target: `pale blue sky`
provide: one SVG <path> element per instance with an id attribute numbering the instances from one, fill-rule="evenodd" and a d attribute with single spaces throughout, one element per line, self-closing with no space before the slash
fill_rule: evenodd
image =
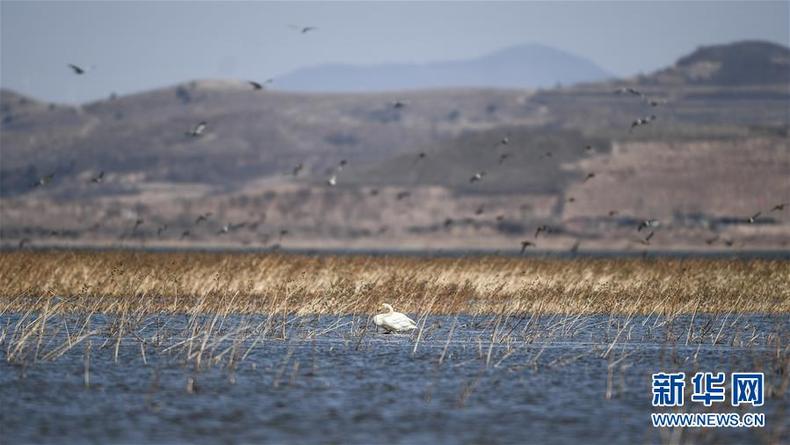
<path id="1" fill-rule="evenodd" d="M 790 2 L 515 2 L 507 3 L 393 2 L 293 3 L 212 1 L 208 2 L 68 2 L 18 2 L 0 1 L 2 58 L 0 85 L 46 100 L 73 103 L 106 97 L 112 92 L 125 94 L 199 78 L 267 79 L 301 67 L 328 62 L 371 64 L 382 62 L 420 62 L 473 57 L 514 44 L 541 43 L 589 58 L 608 71 L 621 76 L 651 71 L 669 64 L 700 45 L 729 42 L 744 39 L 767 40 L 787 45 L 790 38 Z M 86 76 L 75 76 L 65 67 L 67 63 L 97 67 Z M 289 24 L 318 26 L 317 31 L 303 35 L 289 28 Z"/>

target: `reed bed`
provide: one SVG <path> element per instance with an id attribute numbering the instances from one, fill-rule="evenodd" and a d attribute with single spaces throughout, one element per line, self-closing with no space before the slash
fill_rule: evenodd
<path id="1" fill-rule="evenodd" d="M 51 307 L 53 298 L 57 298 L 59 313 L 136 314 L 140 316 L 165 313 L 204 314 L 264 314 L 323 315 L 368 314 L 376 312 L 384 301 L 392 304 L 400 311 L 421 315 L 574 314 L 669 315 L 707 313 L 790 313 L 790 262 L 778 260 L 686 259 L 655 258 L 567 259 L 482 256 L 453 258 L 350 255 L 309 255 L 278 253 L 165 253 L 118 251 L 97 252 L 73 251 L 28 251 L 0 253 L 0 313 L 41 313 Z"/>

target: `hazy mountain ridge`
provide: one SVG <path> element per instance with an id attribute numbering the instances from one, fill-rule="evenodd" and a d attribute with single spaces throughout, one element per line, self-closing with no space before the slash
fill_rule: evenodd
<path id="1" fill-rule="evenodd" d="M 348 64 L 327 64 L 299 69 L 277 78 L 277 88 L 286 90 L 340 92 L 389 91 L 440 88 L 475 87 L 526 88 L 552 87 L 558 84 L 570 84 L 603 80 L 614 77 L 589 60 L 551 47 L 532 44 L 511 47 L 472 59 L 414 64 L 397 63 L 363 66 Z"/>

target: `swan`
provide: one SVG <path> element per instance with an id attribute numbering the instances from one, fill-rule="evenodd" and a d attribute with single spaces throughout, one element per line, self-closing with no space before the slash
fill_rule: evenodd
<path id="1" fill-rule="evenodd" d="M 374 324 L 377 326 L 377 331 L 380 326 L 387 332 L 401 332 L 413 330 L 417 328 L 417 326 L 415 322 L 403 313 L 395 312 L 393 308 L 390 304 L 384 303 L 382 306 L 388 311 L 382 314 L 378 314 L 373 317 Z"/>

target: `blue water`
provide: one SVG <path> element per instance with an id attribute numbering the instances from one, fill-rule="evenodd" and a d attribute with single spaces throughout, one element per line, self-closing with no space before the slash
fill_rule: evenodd
<path id="1" fill-rule="evenodd" d="M 85 320 L 77 316 L 50 321 L 35 361 L 35 341 L 25 358 L 8 361 L 18 314 L 0 315 L 0 326 L 8 333 L 0 346 L 0 421 L 3 443 L 388 443 L 421 444 L 489 443 L 494 444 L 551 443 L 663 443 L 668 439 L 650 425 L 651 402 L 650 373 L 661 371 L 760 371 L 766 373 L 766 388 L 777 388 L 787 377 L 790 315 L 696 315 L 691 332 L 689 316 L 670 321 L 656 317 L 556 316 L 508 318 L 441 316 L 419 320 L 423 332 L 407 335 L 377 334 L 366 316 L 268 318 L 264 316 L 234 316 L 215 322 L 199 370 L 182 342 L 191 335 L 185 315 L 148 316 L 125 329 L 115 362 L 116 337 L 109 334 L 114 318 L 94 316 L 89 327 L 97 333 L 56 359 L 48 362 L 40 359 L 66 341 L 63 325 L 73 334 Z M 757 443 L 790 426 L 787 391 L 768 394 L 764 406 L 751 411 L 767 413 L 767 426 L 762 429 L 699 429 L 683 431 L 680 443 Z M 705 412 L 703 405 L 687 402 L 687 411 Z M 711 408 L 716 412 L 730 412 L 736 409 L 724 404 Z M 213 317 L 206 316 L 196 320 L 207 328 Z M 215 363 L 209 358 L 223 353 Z"/>

